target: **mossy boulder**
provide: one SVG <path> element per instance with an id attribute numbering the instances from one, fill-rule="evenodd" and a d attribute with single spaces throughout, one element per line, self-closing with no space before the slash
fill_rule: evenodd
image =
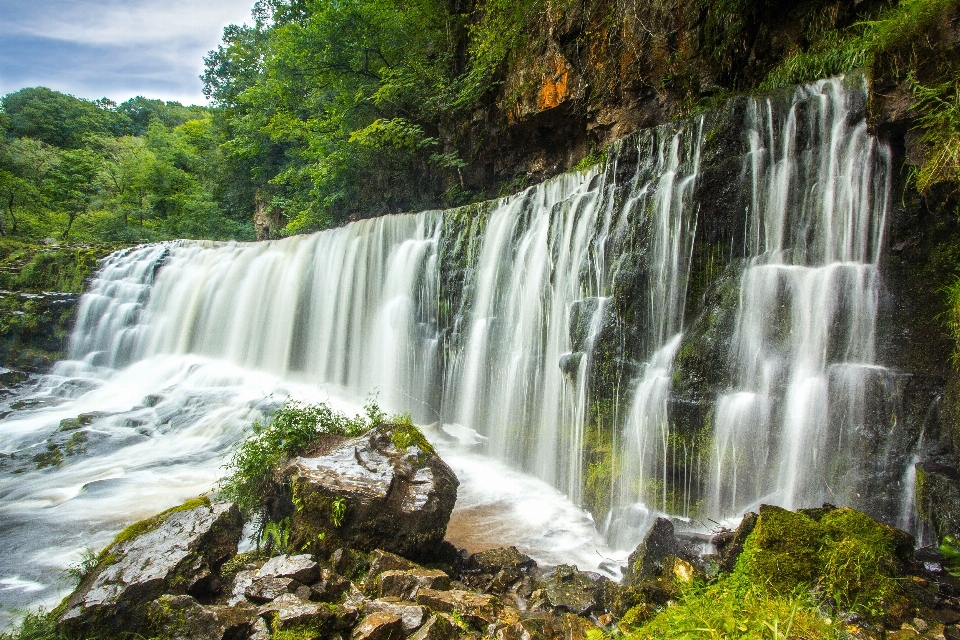
<path id="1" fill-rule="evenodd" d="M 149 632 L 149 604 L 162 595 L 189 595 L 204 602 L 220 592 L 219 572 L 223 563 L 235 555 L 243 524 L 239 511 L 233 503 L 212 503 L 206 498 L 193 500 L 126 528 L 101 553 L 97 564 L 55 612 L 59 623 L 68 633 L 76 636 L 106 638 L 138 631 Z"/>
<path id="2" fill-rule="evenodd" d="M 287 466 L 283 474 L 291 487 L 294 512 L 291 517 L 290 547 L 326 556 L 335 549 L 346 547 L 366 551 L 381 549 L 409 558 L 427 558 L 435 554 L 445 536 L 447 524 L 455 502 L 459 483 L 455 475 L 415 426 L 408 424 L 384 424 L 357 438 L 346 440 L 325 454 L 314 457 L 298 457 Z"/>
<path id="3" fill-rule="evenodd" d="M 784 596 L 801 588 L 816 588 L 839 610 L 880 618 L 890 606 L 903 599 L 898 582 L 911 558 L 914 544 L 913 536 L 876 521 L 864 514 L 849 508 L 824 507 L 793 512 L 774 506 L 762 505 L 753 531 L 746 540 L 743 552 L 737 562 L 735 572 Z"/>

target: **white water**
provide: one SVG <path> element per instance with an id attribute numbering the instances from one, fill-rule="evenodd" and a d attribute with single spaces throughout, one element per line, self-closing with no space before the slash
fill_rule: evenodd
<path id="1" fill-rule="evenodd" d="M 8 546 L 0 561 L 0 607 L 53 602 L 66 588 L 55 576 L 85 546 L 100 548 L 123 525 L 211 489 L 231 446 L 289 396 L 355 410 L 374 389 L 386 410 L 410 412 L 426 429 L 463 482 L 452 528 L 466 547 L 513 543 L 545 564 L 572 561 L 584 568 L 607 568 L 640 540 L 650 520 L 662 512 L 724 518 L 763 501 L 801 507 L 827 499 L 854 505 L 866 451 L 861 448 L 868 390 L 884 375 L 873 356 L 879 278 L 877 269 L 888 190 L 889 158 L 850 110 L 864 89 L 829 80 L 800 90 L 788 105 L 751 101 L 744 133 L 749 146 L 740 187 L 749 196 L 728 389 L 712 404 L 708 456 L 675 426 L 669 403 L 675 366 L 690 318 L 685 318 L 689 268 L 696 243 L 703 120 L 647 131 L 613 146 L 605 170 L 566 174 L 493 205 L 487 215 L 444 237 L 445 212 L 384 217 L 317 234 L 258 244 L 181 242 L 138 248 L 109 258 L 81 303 L 71 354 L 26 400 L 35 403 L 0 424 L 0 452 L 18 456 L 0 462 L 0 529 Z M 633 301 L 638 344 L 615 391 L 614 417 L 592 426 L 593 375 L 603 337 L 618 334 L 616 282 L 641 268 L 646 286 Z M 611 515 L 603 533 L 619 551 L 612 551 L 580 507 L 588 471 L 582 454 L 589 427 L 612 442 Z M 467 241 L 477 233 L 464 300 L 451 326 L 443 326 L 443 247 Z M 86 451 L 67 456 L 63 467 L 35 470 L 28 458 L 45 450 L 48 438 L 62 445 L 74 432 L 56 432 L 60 421 L 99 411 L 88 427 Z"/>
<path id="2" fill-rule="evenodd" d="M 742 274 L 733 348 L 733 389 L 718 398 L 707 510 L 716 519 L 735 516 L 763 501 L 794 508 L 828 502 L 856 505 L 862 487 L 843 481 L 847 471 L 861 466 L 862 454 L 853 445 L 864 418 L 866 386 L 878 372 L 873 360 L 879 289 L 878 264 L 889 191 L 890 153 L 868 134 L 866 124 L 850 117 L 862 95 L 845 87 L 841 81 L 826 81 L 798 90 L 786 114 L 764 99 L 752 101 L 748 114 L 750 202 L 746 243 L 749 260 Z"/>

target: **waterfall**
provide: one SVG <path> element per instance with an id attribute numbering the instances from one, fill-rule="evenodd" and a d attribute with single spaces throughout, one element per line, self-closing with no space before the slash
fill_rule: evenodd
<path id="1" fill-rule="evenodd" d="M 751 100 L 745 123 L 750 147 L 743 168 L 750 194 L 747 216 L 747 260 L 742 273 L 733 346 L 732 388 L 721 395 L 716 404 L 707 511 L 713 517 L 735 516 L 762 500 L 794 508 L 828 502 L 858 504 L 856 492 L 865 490 L 848 475 L 863 460 L 855 445 L 855 433 L 865 420 L 866 385 L 879 374 L 873 357 L 879 292 L 878 263 L 889 193 L 890 153 L 868 133 L 866 123 L 853 113 L 862 107 L 863 93 L 851 90 L 839 79 L 798 88 L 788 109 L 777 108 L 770 99 Z"/>
<path id="2" fill-rule="evenodd" d="M 500 200 L 453 210 L 386 216 L 311 235 L 253 244 L 182 241 L 132 248 L 107 258 L 81 301 L 69 357 L 24 397 L 0 428 L 0 452 L 24 460 L 52 446 L 67 450 L 62 468 L 41 470 L 0 458 L 0 508 L 16 549 L 0 572 L 27 571 L 11 558 L 76 548 L 76 531 L 103 543 L 124 524 L 211 488 L 232 445 L 289 396 L 356 409 L 372 392 L 385 410 L 413 414 L 462 477 L 460 509 L 501 544 L 516 544 L 537 559 L 598 567 L 602 556 L 633 548 L 658 512 L 698 520 L 734 518 L 762 501 L 800 508 L 826 501 L 857 506 L 890 521 L 910 522 L 907 490 L 918 439 L 898 418 L 896 375 L 876 361 L 875 337 L 882 283 L 879 267 L 892 170 L 889 150 L 869 133 L 865 122 L 866 80 L 855 78 L 818 81 L 789 93 L 734 99 L 721 111 L 638 132 L 609 146 L 605 163 L 586 171 L 572 171 Z M 85 439 L 79 445 L 59 424 L 82 415 Z M 40 585 L 49 570 L 37 564 L 29 575 Z M 606 517 L 603 542 L 590 518 Z"/>

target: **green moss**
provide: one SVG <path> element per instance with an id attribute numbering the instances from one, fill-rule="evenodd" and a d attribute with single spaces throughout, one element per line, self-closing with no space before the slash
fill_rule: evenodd
<path id="1" fill-rule="evenodd" d="M 32 460 L 35 464 L 37 470 L 53 466 L 60 467 L 64 461 L 64 456 L 58 445 L 49 440 L 46 445 L 46 451 L 40 453 L 33 456 Z"/>
<path id="2" fill-rule="evenodd" d="M 898 580 L 902 572 L 902 561 L 912 552 L 913 544 L 910 536 L 873 520 L 864 514 L 848 508 L 813 510 L 802 513 L 764 505 L 753 533 L 748 537 L 735 572 L 744 579 L 784 595 L 815 588 L 827 599 L 826 603 L 836 610 L 861 614 L 874 619 L 880 619 L 890 604 L 902 596 Z"/>
<path id="3" fill-rule="evenodd" d="M 594 148 L 588 155 L 584 157 L 574 166 L 574 170 L 579 171 L 584 171 L 598 165 L 602 166 L 606 164 L 608 153 L 607 147 L 601 147 L 599 148 Z"/>
<path id="4" fill-rule="evenodd" d="M 695 582 L 681 589 L 679 600 L 674 606 L 668 606 L 648 622 L 625 637 L 634 640 L 673 638 L 750 638 L 800 638 L 823 639 L 848 637 L 843 631 L 822 616 L 815 601 L 808 595 L 778 594 L 739 574 L 725 577 L 710 585 Z"/>
<path id="5" fill-rule="evenodd" d="M 435 450 L 423 434 L 410 420 L 409 415 L 396 417 L 396 422 L 389 426 L 391 440 L 395 447 L 400 451 L 404 451 L 411 446 L 415 445 L 423 452 L 429 454 L 434 454 Z"/>
<path id="6" fill-rule="evenodd" d="M 103 553 L 109 555 L 110 550 L 121 544 L 150 532 L 160 527 L 167 519 L 171 515 L 175 513 L 192 510 L 202 506 L 211 507 L 211 502 L 208 497 L 204 496 L 189 500 L 180 505 L 173 507 L 153 516 L 132 524 L 121 531 L 105 549 Z"/>

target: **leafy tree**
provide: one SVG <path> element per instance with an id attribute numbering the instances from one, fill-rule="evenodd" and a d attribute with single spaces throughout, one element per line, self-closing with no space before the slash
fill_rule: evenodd
<path id="1" fill-rule="evenodd" d="M 96 193 L 95 181 L 100 171 L 102 162 L 99 156 L 86 149 L 74 149 L 63 151 L 60 155 L 59 160 L 49 173 L 44 185 L 50 199 L 56 203 L 58 209 L 67 215 L 67 224 L 61 236 L 64 240 L 68 238 L 72 227 L 77 218 L 88 211 Z"/>
<path id="2" fill-rule="evenodd" d="M 71 149 L 80 148 L 87 135 L 107 135 L 113 133 L 118 124 L 117 115 L 109 109 L 109 101 L 97 103 L 81 99 L 43 87 L 23 89 L 5 96 L 2 101 L 2 108 L 9 118 L 9 133 L 16 137 L 29 137 L 60 148 Z"/>

